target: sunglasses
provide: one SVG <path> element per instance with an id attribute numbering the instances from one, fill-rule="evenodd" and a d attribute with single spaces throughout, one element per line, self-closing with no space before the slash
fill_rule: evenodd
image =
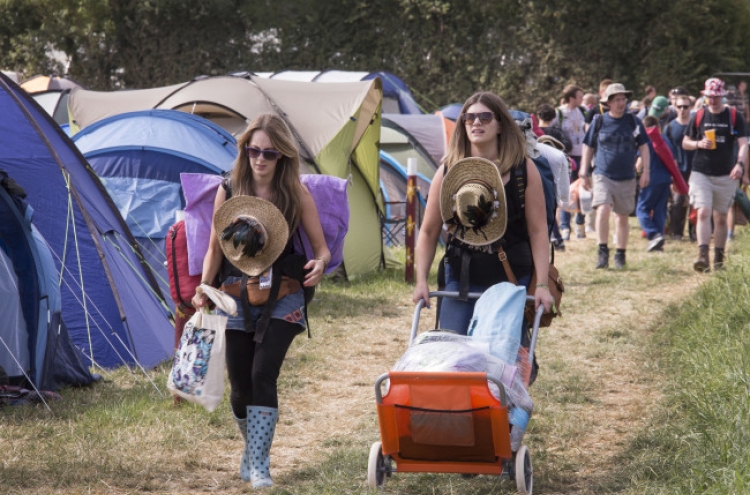
<path id="1" fill-rule="evenodd" d="M 491 112 L 480 112 L 478 113 L 465 113 L 461 114 L 461 118 L 464 123 L 469 124 L 473 124 L 477 118 L 480 120 L 480 123 L 485 125 L 490 123 L 494 118 L 494 114 Z"/>
<path id="2" fill-rule="evenodd" d="M 249 146 L 245 146 L 245 150 L 249 158 L 255 159 L 262 155 L 265 160 L 273 161 L 277 159 L 280 155 L 280 151 L 271 149 L 261 150 L 261 149 Z"/>
<path id="3" fill-rule="evenodd" d="M 675 107 L 681 110 L 689 109 L 691 107 L 688 105 L 678 105 Z"/>

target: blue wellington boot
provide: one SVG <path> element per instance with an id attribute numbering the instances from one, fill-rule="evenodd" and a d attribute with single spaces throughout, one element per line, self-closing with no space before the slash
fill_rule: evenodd
<path id="1" fill-rule="evenodd" d="M 273 486 L 273 481 L 270 474 L 270 451 L 278 418 L 278 409 L 260 406 L 247 406 L 248 445 L 247 445 L 250 458 L 250 478 L 253 488 L 260 488 Z"/>
<path id="2" fill-rule="evenodd" d="M 247 418 L 238 418 L 232 414 L 237 424 L 243 439 L 243 446 L 244 448 L 241 460 L 240 469 L 240 476 L 243 481 L 250 481 L 250 463 L 249 458 L 248 437 Z"/>

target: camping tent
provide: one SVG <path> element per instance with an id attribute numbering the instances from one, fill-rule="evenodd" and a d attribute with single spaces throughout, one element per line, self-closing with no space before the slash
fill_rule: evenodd
<path id="1" fill-rule="evenodd" d="M 345 245 L 344 264 L 347 276 L 351 278 L 378 269 L 382 260 L 379 213 L 382 208 L 379 190 L 378 142 L 380 137 L 380 113 L 382 94 L 380 79 L 363 82 L 321 84 L 260 78 L 250 73 L 239 76 L 201 77 L 187 83 L 161 88 L 104 93 L 76 89 L 71 92 L 69 104 L 73 130 L 77 127 L 82 129 L 103 118 L 123 112 L 156 108 L 178 110 L 202 116 L 237 136 L 261 112 L 274 112 L 285 119 L 295 136 L 309 171 L 350 179 L 349 194 L 351 221 Z"/>
<path id="2" fill-rule="evenodd" d="M 0 364 L 12 381 L 24 384 L 28 381 L 38 389 L 55 390 L 62 385 L 87 385 L 95 379 L 83 363 L 83 356 L 71 341 L 61 315 L 61 302 L 58 284 L 59 275 L 46 242 L 30 220 L 34 212 L 22 198 L 23 194 L 8 177 L 6 173 L 0 170 L 0 312 L 3 322 L 0 326 Z"/>
<path id="3" fill-rule="evenodd" d="M 383 114 L 422 114 L 422 111 L 414 99 L 410 90 L 403 80 L 391 73 L 381 71 L 372 72 L 332 70 L 320 71 L 294 71 L 288 70 L 273 73 L 269 72 L 256 73 L 258 76 L 273 79 L 280 79 L 294 81 L 319 82 L 342 82 L 367 81 L 377 78 L 381 78 L 383 90 Z"/>
<path id="4" fill-rule="evenodd" d="M 119 114 L 96 122 L 73 136 L 74 142 L 103 183 L 140 246 L 146 260 L 156 275 L 163 294 L 169 294 L 169 284 L 165 266 L 165 239 L 170 226 L 175 223 L 178 210 L 183 210 L 186 204 L 180 181 L 180 173 L 199 173 L 220 174 L 231 169 L 237 152 L 235 138 L 223 129 L 209 121 L 198 116 L 172 110 L 151 110 Z"/>
<path id="5" fill-rule="evenodd" d="M 424 168 L 418 165 L 418 170 L 427 177 L 432 178 L 446 152 L 447 135 L 446 124 L 452 130 L 451 126 L 439 115 L 388 115 L 383 117 L 382 126 L 404 135 L 412 149 L 402 147 L 398 151 L 394 150 L 393 154 L 403 166 L 407 165 L 404 159 L 408 156 L 415 156 L 416 153 L 429 155 L 430 159 L 425 161 Z"/>
<path id="6" fill-rule="evenodd" d="M 407 171 L 395 158 L 385 151 L 380 151 L 381 163 L 381 190 L 386 208 L 382 221 L 382 225 L 384 242 L 388 245 L 404 245 L 404 226 L 406 215 Z M 421 224 L 426 204 L 426 196 L 432 181 L 421 173 L 417 172 L 417 225 Z"/>
<path id="7" fill-rule="evenodd" d="M 55 121 L 59 124 L 68 124 L 69 118 L 67 108 L 67 103 L 70 91 L 68 88 L 64 90 L 50 90 L 31 94 L 32 96 L 48 114 L 52 116 Z"/>
<path id="8" fill-rule="evenodd" d="M 149 269 L 144 265 L 136 242 L 103 186 L 72 142 L 44 110 L 25 92 L 5 76 L 0 76 L 0 168 L 7 171 L 28 194 L 26 200 L 34 210 L 34 223 L 47 242 L 60 274 L 62 316 L 74 342 L 86 354 L 87 359 L 105 368 L 134 363 L 149 367 L 168 359 L 173 353 L 173 326 L 169 319 L 169 310 Z"/>

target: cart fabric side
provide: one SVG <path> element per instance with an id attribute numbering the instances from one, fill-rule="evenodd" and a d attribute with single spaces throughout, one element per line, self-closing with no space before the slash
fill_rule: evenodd
<path id="1" fill-rule="evenodd" d="M 492 474 L 501 475 L 503 471 L 503 460 L 512 459 L 510 443 L 507 405 L 502 384 L 485 373 L 451 372 L 400 372 L 392 371 L 378 379 L 376 386 L 378 419 L 382 442 L 382 454 L 396 461 L 398 472 L 426 472 Z M 498 383 L 499 399 L 494 396 L 488 385 L 488 379 Z M 388 378 L 388 393 L 381 397 L 381 384 Z"/>

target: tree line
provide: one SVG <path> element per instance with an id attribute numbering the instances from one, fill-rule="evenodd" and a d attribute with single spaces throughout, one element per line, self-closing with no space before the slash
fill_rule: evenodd
<path id="1" fill-rule="evenodd" d="M 431 112 L 446 104 L 463 101 L 477 89 L 496 91 L 513 107 L 532 111 L 540 102 L 556 103 L 564 86 L 571 82 L 593 92 L 605 76 L 623 83 L 640 97 L 646 84 L 654 85 L 662 95 L 675 85 L 683 85 L 696 95 L 706 78 L 717 72 L 750 72 L 750 3 L 745 0 L 221 0 L 0 0 L 0 67 L 30 76 L 37 74 L 65 74 L 89 89 L 102 90 L 149 88 L 184 82 L 201 75 L 220 75 L 238 71 L 327 70 L 388 71 L 403 79 L 425 111 Z M 52 52 L 63 53 L 65 62 L 49 57 Z"/>

